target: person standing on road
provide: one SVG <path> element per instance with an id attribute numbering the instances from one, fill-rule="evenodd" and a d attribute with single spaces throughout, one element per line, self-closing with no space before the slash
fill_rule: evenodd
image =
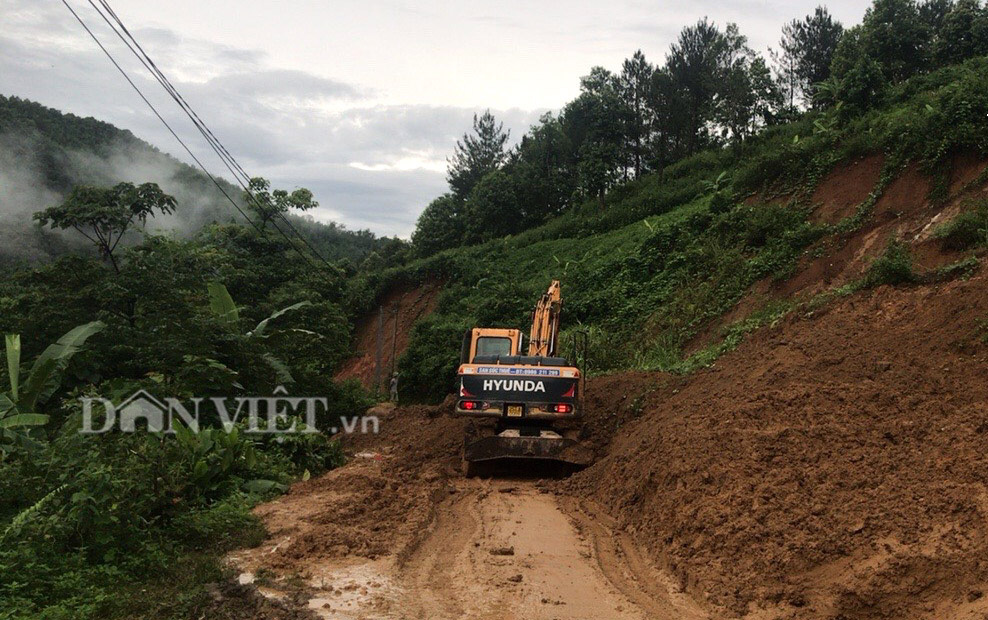
<path id="1" fill-rule="evenodd" d="M 390 401 L 397 404 L 398 400 L 398 372 L 394 372 L 392 377 L 390 381 Z"/>

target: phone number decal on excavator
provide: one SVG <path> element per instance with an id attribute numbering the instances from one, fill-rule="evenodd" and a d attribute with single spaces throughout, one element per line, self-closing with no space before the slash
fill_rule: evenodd
<path id="1" fill-rule="evenodd" d="M 476 374 L 498 374 L 517 375 L 540 376 L 560 376 L 561 372 L 557 369 L 539 368 L 525 368 L 503 367 L 493 366 L 495 367 L 479 367 Z"/>

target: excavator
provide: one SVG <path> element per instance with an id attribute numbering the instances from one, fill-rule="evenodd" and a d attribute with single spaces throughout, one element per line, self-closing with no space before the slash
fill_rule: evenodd
<path id="1" fill-rule="evenodd" d="M 454 414 L 468 419 L 463 450 L 464 471 L 468 476 L 477 475 L 497 462 L 527 460 L 560 462 L 575 467 L 589 465 L 591 453 L 578 442 L 578 423 L 583 414 L 585 373 L 558 354 L 562 294 L 559 281 L 554 280 L 539 300 L 533 312 L 526 354 L 522 354 L 524 337 L 519 329 L 473 328 L 464 334 L 457 377 L 458 393 Z"/>

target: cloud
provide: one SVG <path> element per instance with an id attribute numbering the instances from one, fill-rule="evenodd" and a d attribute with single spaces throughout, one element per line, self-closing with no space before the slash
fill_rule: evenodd
<path id="1" fill-rule="evenodd" d="M 350 100 L 364 98 L 369 94 L 354 86 L 334 80 L 323 78 L 299 70 L 268 69 L 226 74 L 212 78 L 204 84 L 203 88 L 218 95 L 229 97 L 245 97 L 258 99 L 293 100 L 297 102 L 314 102 L 338 100 Z"/>
<path id="2" fill-rule="evenodd" d="M 268 177 L 275 186 L 311 188 L 323 206 L 312 214 L 318 219 L 334 219 L 352 228 L 368 228 L 379 234 L 409 236 L 421 209 L 445 189 L 445 162 L 457 138 L 470 128 L 476 109 L 441 105 L 380 103 L 374 89 L 302 71 L 268 66 L 264 52 L 243 50 L 186 37 L 164 28 L 140 28 L 134 35 L 212 130 L 251 174 Z M 0 34 L 0 93 L 28 98 L 58 109 L 111 122 L 192 164 L 190 159 L 64 8 L 20 0 L 0 0 L 12 18 Z M 227 172 L 174 104 L 93 12 L 75 7 L 179 135 L 214 173 Z M 492 110 L 517 140 L 544 110 Z"/>

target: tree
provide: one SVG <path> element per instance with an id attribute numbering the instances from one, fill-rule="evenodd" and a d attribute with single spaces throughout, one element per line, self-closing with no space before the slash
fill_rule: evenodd
<path id="1" fill-rule="evenodd" d="M 278 190 L 270 191 L 271 183 L 262 177 L 255 177 L 250 180 L 248 190 L 244 194 L 244 201 L 258 218 L 262 229 L 266 228 L 267 224 L 276 217 L 283 217 L 291 210 L 306 211 L 318 207 L 319 203 L 315 201 L 311 191 L 304 188 L 298 188 L 290 193 L 285 190 Z"/>
<path id="2" fill-rule="evenodd" d="M 805 103 L 812 105 L 816 91 L 816 86 L 830 78 L 833 56 L 844 33 L 843 25 L 834 19 L 825 7 L 820 6 L 810 15 L 801 20 L 794 20 L 783 26 L 783 36 L 780 43 L 781 54 L 773 54 L 773 58 L 776 62 L 776 70 L 786 87 L 790 102 L 790 107 L 794 107 L 795 97 L 799 96 Z"/>
<path id="3" fill-rule="evenodd" d="M 955 0 L 925 0 L 918 5 L 919 16 L 920 20 L 931 32 L 935 33 L 939 32 L 947 15 L 953 8 L 955 4 Z"/>
<path id="4" fill-rule="evenodd" d="M 891 83 L 896 84 L 908 78 L 925 67 L 927 44 L 932 34 L 920 18 L 919 8 L 914 0 L 875 0 L 872 6 L 867 9 L 862 24 L 862 40 L 864 53 L 880 65 L 883 74 Z"/>
<path id="5" fill-rule="evenodd" d="M 386 237 L 382 238 L 376 252 L 382 259 L 386 267 L 392 267 L 401 265 L 405 263 L 409 256 L 412 244 L 396 236 L 390 238 Z"/>
<path id="6" fill-rule="evenodd" d="M 855 106 L 861 109 L 866 109 L 874 106 L 880 99 L 884 93 L 886 86 L 886 81 L 881 67 L 877 61 L 867 56 L 862 56 L 858 60 L 846 74 L 840 82 L 838 94 L 838 99 L 847 104 Z"/>
<path id="7" fill-rule="evenodd" d="M 447 179 L 453 196 L 463 201 L 476 184 L 486 175 L 497 168 L 504 162 L 506 155 L 505 147 L 511 133 L 503 129 L 503 123 L 498 123 L 488 109 L 479 119 L 475 114 L 473 120 L 473 134 L 467 133 L 456 144 L 452 158 L 448 160 Z"/>
<path id="8" fill-rule="evenodd" d="M 735 142 L 742 142 L 754 133 L 761 126 L 772 121 L 775 112 L 781 105 L 782 97 L 768 67 L 763 59 L 753 53 L 750 49 L 743 48 L 722 79 L 715 108 L 715 119 L 722 128 L 722 134 Z"/>
<path id="9" fill-rule="evenodd" d="M 919 19 L 930 34 L 927 42 L 928 48 L 924 55 L 928 58 L 938 62 L 938 48 L 943 43 L 942 39 L 943 35 L 942 29 L 944 21 L 955 5 L 955 0 L 924 0 L 918 5 Z"/>
<path id="10" fill-rule="evenodd" d="M 465 213 L 464 217 L 467 242 L 482 242 L 516 233 L 524 228 L 530 216 L 519 201 L 514 179 L 501 168 L 487 174 L 474 187 L 465 203 Z"/>
<path id="11" fill-rule="evenodd" d="M 111 188 L 106 188 L 84 185 L 75 187 L 62 204 L 34 214 L 34 219 L 42 226 L 63 229 L 73 228 L 96 245 L 101 257 L 110 262 L 115 272 L 119 273 L 119 263 L 114 253 L 121 240 L 137 221 L 145 225 L 148 217 L 154 217 L 155 213 L 171 214 L 177 205 L 175 199 L 161 190 L 156 183 L 146 183 L 136 186 L 130 183 L 121 183 Z"/>
<path id="12" fill-rule="evenodd" d="M 762 94 L 755 94 L 755 81 L 759 81 L 758 90 L 765 91 L 762 77 L 764 62 L 756 63 L 757 55 L 748 47 L 746 37 L 740 34 L 736 24 L 728 24 L 723 32 L 705 18 L 693 25 L 684 28 L 677 41 L 671 46 L 664 71 L 668 81 L 664 86 L 673 92 L 667 99 L 676 102 L 685 109 L 680 128 L 685 137 L 686 154 L 693 154 L 712 140 L 711 130 L 720 129 L 723 134 L 743 139 L 761 107 Z"/>
<path id="13" fill-rule="evenodd" d="M 653 160 L 652 167 L 661 170 L 667 165 L 685 156 L 688 151 L 689 136 L 688 131 L 688 109 L 683 91 L 674 80 L 666 66 L 662 67 L 653 72 L 650 105 L 654 115 L 654 122 L 651 154 Z"/>
<path id="14" fill-rule="evenodd" d="M 724 36 L 714 24 L 703 18 L 693 26 L 684 27 L 677 41 L 672 44 L 666 60 L 666 69 L 673 87 L 678 93 L 684 106 L 686 115 L 683 130 L 686 137 L 686 152 L 691 155 L 704 145 L 705 140 L 702 133 L 712 116 L 713 103 L 719 87 L 718 81 L 721 56 L 728 44 Z"/>
<path id="15" fill-rule="evenodd" d="M 464 225 L 461 209 L 462 202 L 450 194 L 444 194 L 431 202 L 423 211 L 418 218 L 415 230 L 412 235 L 412 243 L 418 256 L 430 256 L 443 250 L 459 246 L 463 242 L 464 232 Z"/>
<path id="16" fill-rule="evenodd" d="M 624 61 L 619 81 L 619 93 L 627 111 L 624 135 L 627 158 L 626 164 L 633 172 L 635 178 L 641 175 L 645 166 L 654 120 L 654 112 L 650 106 L 652 82 L 653 66 L 647 62 L 643 53 L 638 49 L 631 58 Z"/>
<path id="17" fill-rule="evenodd" d="M 982 6 L 978 0 L 958 0 L 942 18 L 933 45 L 933 58 L 941 66 L 957 63 L 972 57 L 988 54 L 988 10 Z"/>
<path id="18" fill-rule="evenodd" d="M 572 144 L 565 132 L 562 123 L 550 113 L 546 113 L 521 141 L 508 167 L 512 176 L 517 179 L 518 200 L 526 207 L 531 223 L 537 223 L 559 213 L 569 205 L 578 183 L 575 156 Z"/>
<path id="19" fill-rule="evenodd" d="M 798 70 L 799 45 L 797 32 L 801 24 L 797 19 L 783 25 L 782 34 L 779 45 L 781 51 L 768 50 L 773 61 L 776 77 L 785 96 L 790 110 L 795 110 L 796 98 L 801 92 L 801 87 Z"/>
<path id="20" fill-rule="evenodd" d="M 587 198 L 594 197 L 603 208 L 605 194 L 618 179 L 623 169 L 622 148 L 627 110 L 620 96 L 618 79 L 609 71 L 600 67 L 594 67 L 588 76 L 581 79 L 581 94 L 566 106 L 562 115 L 563 128 L 576 153 L 577 165 L 578 193 Z"/>
<path id="21" fill-rule="evenodd" d="M 860 24 L 852 27 L 844 33 L 834 53 L 831 63 L 831 79 L 838 84 L 844 77 L 866 53 L 863 32 L 864 28 Z"/>

